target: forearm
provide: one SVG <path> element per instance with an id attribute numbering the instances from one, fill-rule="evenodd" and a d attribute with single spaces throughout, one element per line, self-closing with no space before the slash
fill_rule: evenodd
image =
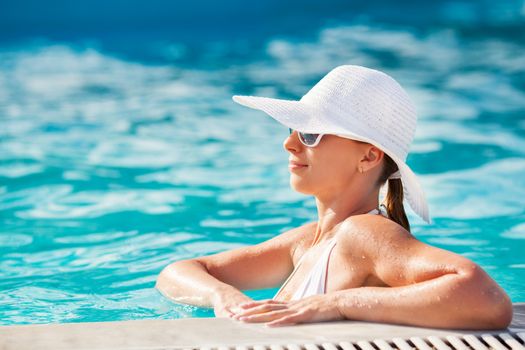
<path id="1" fill-rule="evenodd" d="M 166 297 L 174 301 L 201 307 L 213 307 L 215 302 L 220 295 L 224 293 L 238 293 L 242 294 L 242 292 L 232 286 L 225 283 L 210 275 L 203 265 L 195 261 L 188 260 L 174 263 L 169 265 L 162 271 L 157 280 L 155 287 Z"/>
<path id="2" fill-rule="evenodd" d="M 447 274 L 434 279 L 406 286 L 396 287 L 364 287 L 344 290 L 331 293 L 340 312 L 347 319 L 410 325 L 437 328 L 484 329 L 493 329 L 506 328 L 510 320 L 508 316 L 508 304 L 512 308 L 510 300 L 504 291 L 500 288 L 495 288 L 486 291 L 480 290 L 477 285 L 464 276 L 456 274 Z M 513 318 L 511 309 L 509 317 Z"/>

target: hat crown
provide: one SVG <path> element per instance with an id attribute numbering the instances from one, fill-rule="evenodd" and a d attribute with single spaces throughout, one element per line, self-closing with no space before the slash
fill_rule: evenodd
<path id="1" fill-rule="evenodd" d="M 344 134 L 345 130 L 356 132 L 369 139 L 376 140 L 379 147 L 388 149 L 405 161 L 410 145 L 414 137 L 417 121 L 417 116 L 414 105 L 405 91 L 392 77 L 380 71 L 365 67 L 352 65 L 342 65 L 333 69 L 327 74 L 301 98 L 301 102 L 309 105 L 316 110 L 323 118 L 329 120 L 335 129 L 333 133 L 339 133 Z"/>

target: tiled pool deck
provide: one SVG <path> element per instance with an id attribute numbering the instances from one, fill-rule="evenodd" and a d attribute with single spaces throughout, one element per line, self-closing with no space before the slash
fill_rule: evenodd
<path id="1" fill-rule="evenodd" d="M 492 346 L 490 341 L 483 343 L 489 345 L 484 348 L 505 349 L 523 349 L 525 333 L 525 303 L 515 303 L 513 321 L 509 329 L 490 331 L 466 331 L 435 329 L 353 321 L 323 322 L 273 328 L 266 327 L 262 324 L 247 324 L 225 318 L 196 318 L 165 320 L 140 320 L 132 321 L 28 325 L 0 327 L 0 350 L 51 349 L 135 349 L 193 349 L 207 347 L 234 347 L 248 349 L 277 349 L 280 345 L 299 344 L 303 349 L 316 348 L 313 344 L 328 344 L 320 349 L 352 349 L 352 343 L 357 344 L 361 350 L 366 350 L 367 346 L 363 341 L 386 340 L 386 342 L 378 342 L 368 350 L 382 350 L 393 344 L 392 339 L 437 338 L 445 340 L 442 345 L 451 344 L 447 339 L 464 339 L 467 334 L 478 336 L 490 334 L 496 335 L 507 333 L 515 337 L 506 345 Z M 433 346 L 431 342 L 429 349 L 446 349 L 439 345 Z M 470 347 L 467 341 L 465 349 L 477 349 L 482 347 Z M 448 349 L 463 348 L 450 346 Z M 504 339 L 508 336 L 498 337 Z"/>

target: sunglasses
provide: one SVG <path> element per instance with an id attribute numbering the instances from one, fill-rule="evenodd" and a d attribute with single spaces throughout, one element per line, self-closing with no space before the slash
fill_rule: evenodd
<path id="1" fill-rule="evenodd" d="M 308 147 L 314 147 L 318 145 L 321 139 L 324 134 L 305 133 L 299 132 L 298 133 L 299 139 L 303 145 L 307 146 Z M 294 129 L 289 128 L 290 135 L 293 133 Z"/>

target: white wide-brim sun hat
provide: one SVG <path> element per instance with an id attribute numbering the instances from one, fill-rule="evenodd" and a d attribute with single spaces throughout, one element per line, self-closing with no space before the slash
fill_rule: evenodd
<path id="1" fill-rule="evenodd" d="M 428 223 L 432 223 L 425 195 L 417 177 L 406 163 L 409 147 L 414 137 L 417 121 L 417 116 L 414 105 L 405 91 L 392 77 L 380 71 L 356 65 L 342 65 L 333 69 L 314 86 L 298 101 L 255 96 L 246 96 L 234 95 L 231 99 L 242 105 L 265 112 L 285 126 L 301 132 L 309 133 L 332 134 L 370 143 L 385 152 L 398 166 L 405 199 L 416 214 Z"/>

